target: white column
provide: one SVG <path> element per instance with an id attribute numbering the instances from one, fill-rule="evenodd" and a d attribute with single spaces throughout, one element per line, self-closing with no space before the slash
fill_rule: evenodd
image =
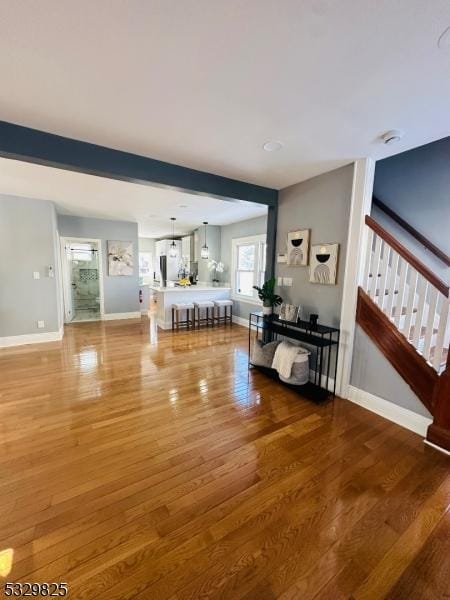
<path id="1" fill-rule="evenodd" d="M 364 224 L 365 216 L 370 213 L 372 201 L 375 163 L 370 157 L 355 161 L 354 166 L 353 184 L 350 213 L 345 270 L 340 325 L 341 331 L 337 377 L 337 394 L 344 398 L 348 398 L 348 391 L 350 380 L 354 339 L 358 285 L 362 280 L 366 256 L 367 242 L 367 229 Z"/>

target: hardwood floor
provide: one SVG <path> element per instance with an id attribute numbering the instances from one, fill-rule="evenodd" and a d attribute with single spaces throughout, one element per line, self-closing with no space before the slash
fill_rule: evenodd
<path id="1" fill-rule="evenodd" d="M 255 371 L 247 372 L 247 329 L 237 326 L 192 332 L 155 332 L 148 319 L 78 324 L 67 326 L 63 342 L 0 351 L 0 498 L 0 549 L 13 548 L 13 565 L 7 581 L 68 582 L 71 600 L 165 599 L 178 600 L 209 598 L 235 599 L 332 600 L 341 598 L 407 600 L 448 598 L 450 593 L 450 493 L 449 458 L 425 446 L 418 436 L 339 398 L 318 407 Z"/>

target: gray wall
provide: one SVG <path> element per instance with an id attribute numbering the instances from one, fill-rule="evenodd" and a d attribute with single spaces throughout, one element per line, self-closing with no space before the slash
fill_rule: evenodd
<path id="1" fill-rule="evenodd" d="M 265 234 L 267 231 L 267 216 L 262 216 L 221 227 L 221 249 L 220 260 L 226 265 L 226 270 L 221 276 L 221 281 L 225 282 L 230 285 L 232 257 L 232 239 L 254 235 Z M 234 305 L 233 309 L 236 316 L 246 319 L 248 319 L 250 311 L 259 310 L 261 309 L 254 304 L 234 300 Z"/>
<path id="2" fill-rule="evenodd" d="M 450 255 L 450 236 L 448 232 L 450 221 L 450 137 L 380 161 L 376 165 L 374 187 L 374 194 L 447 254 Z M 383 222 L 399 239 L 448 282 L 450 280 L 449 269 L 426 251 L 410 236 L 402 231 L 385 216 Z M 378 217 L 379 213 L 374 209 L 374 216 Z"/>
<path id="3" fill-rule="evenodd" d="M 422 415 L 430 417 L 430 414 L 408 385 L 372 341 L 358 325 L 355 334 L 351 378 L 351 385 L 363 390 L 388 401 Z"/>
<path id="4" fill-rule="evenodd" d="M 427 266 L 438 276 L 445 282 L 450 283 L 450 268 L 429 251 L 404 229 L 377 207 L 373 205 L 371 209 L 371 216 L 400 242 L 407 248 L 422 262 Z"/>
<path id="5" fill-rule="evenodd" d="M 58 215 L 58 224 L 60 236 L 65 237 L 102 239 L 102 248 L 105 313 L 115 313 L 139 311 L 139 297 L 138 240 L 138 230 L 137 223 L 72 216 Z M 107 256 L 107 240 L 132 241 L 135 259 L 134 266 L 133 276 L 110 277 L 108 273 Z"/>
<path id="6" fill-rule="evenodd" d="M 0 198 L 0 253 L 2 257 L 0 264 L 0 337 L 55 332 L 60 329 L 61 323 L 60 291 L 56 250 L 57 244 L 56 218 L 54 206 L 51 202 L 3 195 Z M 52 266 L 55 274 L 53 278 L 48 277 L 47 266 Z M 37 320 L 44 320 L 45 328 L 37 328 Z M 37 270 L 40 274 L 40 280 L 33 279 L 33 274 Z"/>
<path id="7" fill-rule="evenodd" d="M 287 232 L 298 229 L 310 229 L 310 244 L 331 243 L 339 243 L 339 251 L 337 277 L 337 284 L 332 286 L 309 283 L 309 267 L 290 267 L 285 264 L 276 264 L 276 276 L 293 277 L 293 287 L 279 287 L 278 292 L 286 302 L 302 306 L 301 318 L 309 318 L 310 313 L 319 313 L 319 323 L 338 327 L 340 319 L 343 285 L 353 178 L 353 165 L 349 165 L 281 190 L 279 198 L 277 237 L 277 253 L 286 253 Z"/>

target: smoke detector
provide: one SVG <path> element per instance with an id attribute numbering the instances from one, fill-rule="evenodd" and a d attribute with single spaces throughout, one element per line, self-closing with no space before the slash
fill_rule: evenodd
<path id="1" fill-rule="evenodd" d="M 283 143 L 281 141 L 275 140 L 268 140 L 270 141 L 266 141 L 263 145 L 263 149 L 268 152 L 274 152 L 278 151 L 283 147 Z"/>
<path id="2" fill-rule="evenodd" d="M 402 131 L 398 130 L 389 130 L 381 136 L 381 140 L 387 145 L 393 144 L 400 141 L 403 137 L 404 133 Z"/>

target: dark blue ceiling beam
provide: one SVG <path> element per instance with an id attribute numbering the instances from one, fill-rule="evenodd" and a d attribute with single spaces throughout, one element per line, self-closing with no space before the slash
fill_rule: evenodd
<path id="1" fill-rule="evenodd" d="M 256 185 L 168 163 L 150 158 L 65 137 L 6 122 L 0 120 L 0 156 L 13 159 L 130 182 L 158 186 L 230 200 L 244 200 L 272 207 L 277 207 L 278 195 L 277 190 Z"/>

